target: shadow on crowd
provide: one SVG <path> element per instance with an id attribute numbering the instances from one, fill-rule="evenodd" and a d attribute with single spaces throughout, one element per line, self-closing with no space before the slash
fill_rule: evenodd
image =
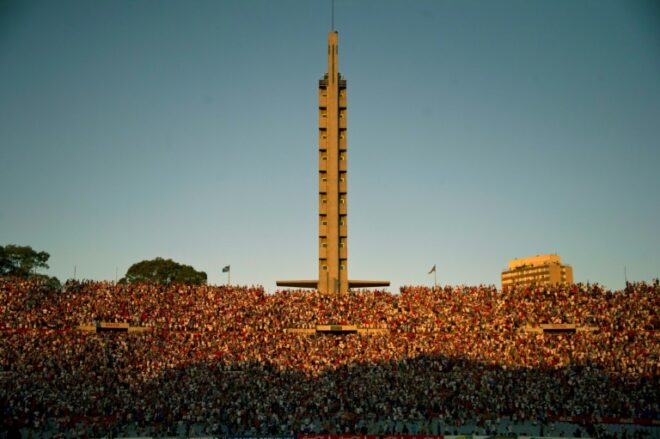
<path id="1" fill-rule="evenodd" d="M 204 435 L 275 435 L 299 433 L 436 434 L 475 433 L 508 435 L 515 433 L 552 433 L 555 423 L 576 422 L 585 426 L 597 423 L 656 419 L 658 376 L 612 376 L 590 364 L 553 368 L 513 368 L 438 355 L 416 354 L 413 341 L 406 356 L 385 361 L 346 363 L 341 355 L 348 349 L 381 350 L 392 337 L 330 336 L 279 336 L 284 340 L 277 349 L 263 349 L 274 356 L 299 357 L 318 362 L 313 351 L 322 352 L 322 361 L 330 360 L 318 373 L 284 366 L 263 358 L 259 361 L 227 360 L 221 352 L 206 349 L 213 343 L 208 335 L 189 333 L 138 335 L 47 331 L 38 333 L 19 333 L 23 341 L 58 350 L 56 355 L 3 372 L 3 390 L 20 394 L 23 408 L 3 398 L 4 428 L 29 425 L 36 430 L 115 436 L 156 435 L 191 435 L 191 428 Z M 168 367 L 170 354 L 163 355 L 162 349 L 172 349 L 180 366 Z M 585 427 L 584 434 L 594 436 L 595 430 Z M 233 338 L 247 337 L 243 334 L 227 334 Z M 269 343 L 267 338 L 254 343 Z M 402 339 L 415 340 L 406 334 Z"/>

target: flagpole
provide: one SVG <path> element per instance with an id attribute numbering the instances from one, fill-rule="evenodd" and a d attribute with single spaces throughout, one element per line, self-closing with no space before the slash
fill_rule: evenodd
<path id="1" fill-rule="evenodd" d="M 434 283 L 433 290 L 434 292 L 437 288 L 437 274 L 436 265 L 438 264 L 434 264 L 430 271 L 427 273 L 429 274 L 433 273 L 434 275 Z"/>
<path id="2" fill-rule="evenodd" d="M 227 272 L 227 277 L 228 275 L 227 282 L 226 286 L 230 286 L 231 282 L 231 277 L 230 273 L 231 273 L 230 269 L 230 265 L 226 265 L 228 266 L 223 267 L 222 272 Z"/>

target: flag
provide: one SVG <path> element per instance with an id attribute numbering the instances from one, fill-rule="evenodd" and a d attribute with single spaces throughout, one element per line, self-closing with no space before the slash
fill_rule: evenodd
<path id="1" fill-rule="evenodd" d="M 230 266 L 228 265 L 224 267 L 223 266 L 222 271 L 223 273 L 228 272 L 230 272 Z"/>
<path id="2" fill-rule="evenodd" d="M 428 273 L 429 274 L 436 272 L 436 266 L 434 263 L 434 265 Z"/>

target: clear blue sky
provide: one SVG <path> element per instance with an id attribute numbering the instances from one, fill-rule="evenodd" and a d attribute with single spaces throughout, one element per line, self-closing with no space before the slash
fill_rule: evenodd
<path id="1" fill-rule="evenodd" d="M 390 279 L 396 292 L 401 284 L 432 284 L 431 266 L 437 263 L 440 284 L 499 283 L 499 274 L 511 258 L 555 252 L 574 268 L 575 278 L 621 289 L 626 265 L 629 279 L 649 280 L 660 275 L 660 6 L 656 1 L 436 1 L 336 0 L 336 26 L 340 36 L 340 70 L 349 82 L 349 277 L 356 279 Z M 49 0 L 0 2 L 0 244 L 26 244 L 51 253 L 49 274 L 66 280 L 77 266 L 78 277 L 112 280 L 136 261 L 161 255 L 208 272 L 210 283 L 225 282 L 221 267 L 232 264 L 232 282 L 275 288 L 275 279 L 313 279 L 317 273 L 317 82 L 326 70 L 326 45 L 330 22 L 330 0 L 264 1 Z"/>

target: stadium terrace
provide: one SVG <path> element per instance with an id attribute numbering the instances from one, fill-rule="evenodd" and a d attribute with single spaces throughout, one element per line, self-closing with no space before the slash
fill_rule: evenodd
<path id="1" fill-rule="evenodd" d="M 430 288 L 405 286 L 400 293 L 362 292 L 332 297 L 315 292 L 283 291 L 267 295 L 261 287 L 118 285 L 106 282 L 69 282 L 59 291 L 35 281 L 5 278 L 0 281 L 0 309 L 2 328 L 0 343 L 2 430 L 55 435 L 66 432 L 85 436 L 244 435 L 340 434 L 494 434 L 597 435 L 594 424 L 629 425 L 630 432 L 658 431 L 658 315 L 660 286 L 641 283 L 631 284 L 623 291 L 609 292 L 596 285 L 515 289 L 502 293 L 491 286 Z M 383 329 L 371 335 L 304 335 L 288 332 L 288 328 L 312 328 L 320 322 Z M 542 331 L 542 324 L 560 328 L 592 328 L 584 331 Z M 104 321 L 110 330 L 87 331 L 85 327 L 101 328 Z M 144 328 L 136 333 L 118 329 L 130 327 Z"/>

